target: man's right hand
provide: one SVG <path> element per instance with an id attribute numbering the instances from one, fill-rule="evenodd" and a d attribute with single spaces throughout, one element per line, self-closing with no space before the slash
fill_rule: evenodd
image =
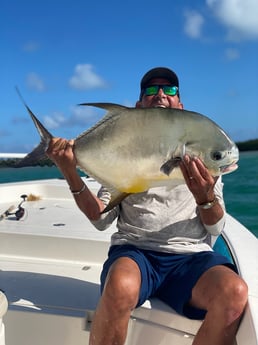
<path id="1" fill-rule="evenodd" d="M 77 162 L 73 151 L 74 144 L 74 140 L 70 140 L 54 137 L 56 138 L 52 138 L 50 142 L 47 150 L 46 153 L 51 160 L 57 165 L 62 172 L 69 170 L 73 170 L 76 169 Z"/>

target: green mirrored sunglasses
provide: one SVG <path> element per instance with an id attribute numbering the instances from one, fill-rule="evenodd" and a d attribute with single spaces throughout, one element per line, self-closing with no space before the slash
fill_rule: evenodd
<path id="1" fill-rule="evenodd" d="M 143 94 L 147 96 L 150 96 L 158 94 L 159 90 L 162 89 L 164 93 L 165 94 L 170 96 L 174 96 L 178 94 L 178 88 L 177 86 L 165 85 L 152 85 L 143 89 Z"/>

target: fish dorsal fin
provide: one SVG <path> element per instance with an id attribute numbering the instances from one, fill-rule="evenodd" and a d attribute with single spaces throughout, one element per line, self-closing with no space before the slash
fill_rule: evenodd
<path id="1" fill-rule="evenodd" d="M 104 109 L 110 112 L 115 112 L 119 111 L 119 112 L 124 110 L 127 109 L 131 109 L 129 108 L 118 104 L 112 103 L 81 103 L 80 106 L 91 106 Z"/>
<path id="2" fill-rule="evenodd" d="M 103 117 L 102 119 L 101 119 L 94 125 L 90 128 L 79 135 L 76 139 L 78 139 L 83 136 L 93 131 L 104 123 L 112 117 L 116 115 L 124 114 L 125 112 L 125 110 L 136 109 L 123 106 L 118 104 L 110 103 L 82 103 L 78 105 L 81 106 L 93 106 L 95 107 L 104 109 L 108 111 Z"/>

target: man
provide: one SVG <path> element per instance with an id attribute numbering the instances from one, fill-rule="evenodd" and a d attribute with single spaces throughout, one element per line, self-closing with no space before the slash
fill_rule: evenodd
<path id="1" fill-rule="evenodd" d="M 104 265 L 101 277 L 102 295 L 96 311 L 92 326 L 90 340 L 90 345 L 124 345 L 131 311 L 152 296 L 156 296 L 187 317 L 204 320 L 194 340 L 193 345 L 232 345 L 242 315 L 247 301 L 247 285 L 235 272 L 235 267 L 224 257 L 213 252 L 210 246 L 211 235 L 219 235 L 223 229 L 225 221 L 225 212 L 223 199 L 221 178 L 213 178 L 199 158 L 185 156 L 180 166 L 186 183 L 169 190 L 162 187 L 153 188 L 145 192 L 129 196 L 117 207 L 106 213 L 100 214 L 109 202 L 110 194 L 105 188 L 101 188 L 97 196 L 93 195 L 84 184 L 76 170 L 76 161 L 72 148 L 73 142 L 55 137 L 50 144 L 48 154 L 61 170 L 69 185 L 78 206 L 99 230 L 103 230 L 117 218 L 118 233 L 113 234 L 108 258 Z M 141 93 L 135 107 L 159 107 L 184 109 L 180 100 L 178 76 L 171 70 L 163 67 L 158 67 L 147 72 L 141 80 Z"/>

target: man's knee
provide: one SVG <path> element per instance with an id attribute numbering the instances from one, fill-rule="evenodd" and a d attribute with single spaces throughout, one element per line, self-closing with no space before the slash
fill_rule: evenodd
<path id="1" fill-rule="evenodd" d="M 224 266 L 214 266 L 203 274 L 192 291 L 192 298 L 191 303 L 198 308 L 204 309 L 216 315 L 225 321 L 222 323 L 230 324 L 243 313 L 247 300 L 248 292 L 248 288 L 243 279 L 230 269 Z"/>
<path id="2" fill-rule="evenodd" d="M 247 302 L 248 294 L 248 288 L 246 283 L 239 277 L 238 277 L 230 281 L 226 282 L 222 290 L 223 298 L 222 302 L 224 306 L 225 315 L 227 324 L 230 324 L 240 317 L 244 311 Z"/>
<path id="3" fill-rule="evenodd" d="M 224 323 L 227 327 L 240 317 L 244 312 L 247 301 L 248 295 L 248 289 L 247 285 L 242 278 L 235 274 L 230 274 L 224 276 L 218 283 L 216 290 L 215 288 L 216 293 L 211 300 L 208 307 L 208 311 L 213 311 L 217 313 L 224 321 Z"/>
<path id="4" fill-rule="evenodd" d="M 133 309 L 136 305 L 138 301 L 140 287 L 141 285 L 141 275 L 137 264 L 132 260 L 126 257 L 125 260 L 121 259 L 117 262 L 112 265 L 107 276 L 105 286 L 103 292 L 103 297 L 106 297 L 110 304 L 116 305 L 119 309 L 128 308 Z"/>

